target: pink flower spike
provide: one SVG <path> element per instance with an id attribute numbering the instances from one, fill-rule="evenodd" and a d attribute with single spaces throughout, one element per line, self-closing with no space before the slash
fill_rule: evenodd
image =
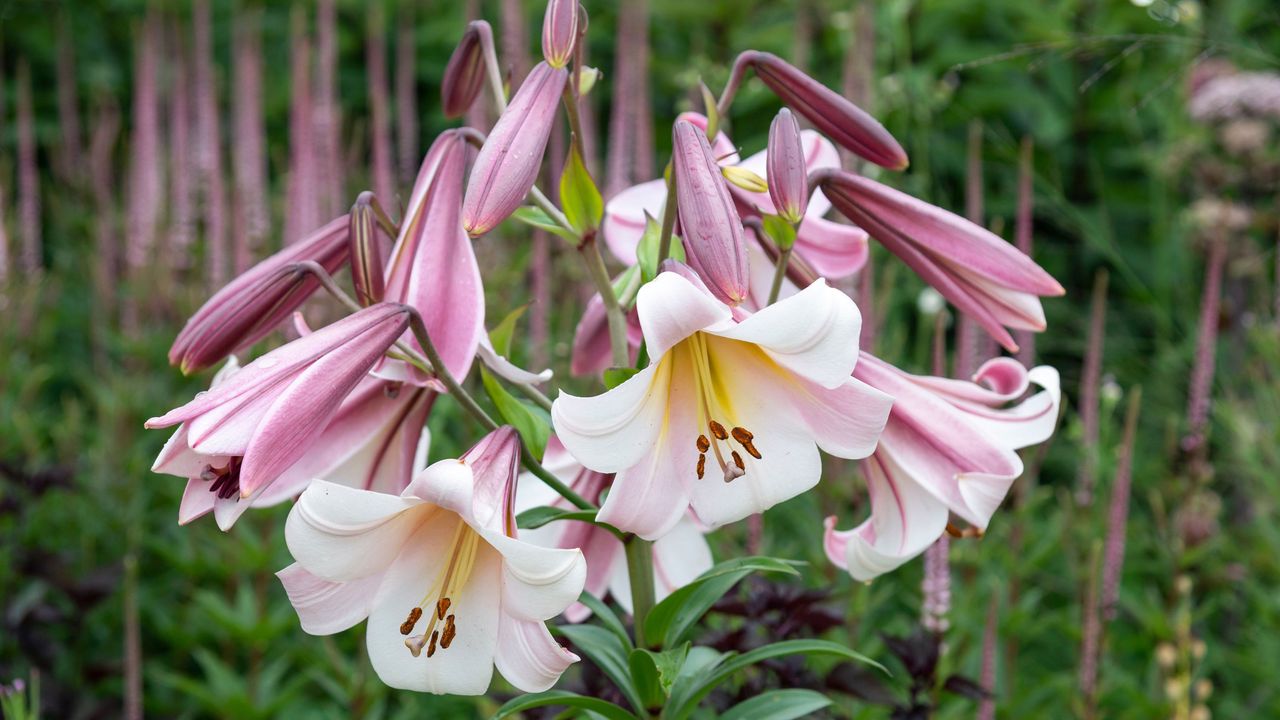
<path id="1" fill-rule="evenodd" d="M 867 178 L 843 171 L 823 171 L 820 186 L 835 207 L 895 254 L 960 310 L 973 318 L 1007 349 L 1016 353 L 1018 346 L 1006 328 L 1042 331 L 1046 325 L 1039 297 L 1064 295 L 1063 286 L 1028 257 L 996 235 L 963 218 Z"/>
<path id="2" fill-rule="evenodd" d="M 446 118 L 456 118 L 464 115 L 479 95 L 485 81 L 484 50 L 486 44 L 492 45 L 492 30 L 488 23 L 482 20 L 475 20 L 468 24 L 467 28 L 447 63 L 441 84 L 442 111 Z"/>
<path id="3" fill-rule="evenodd" d="M 301 261 L 315 261 L 332 274 L 348 261 L 348 215 L 343 215 L 322 227 L 306 239 L 290 245 L 248 270 L 216 293 L 190 318 L 175 340 L 169 352 L 169 363 L 179 366 L 184 374 L 204 369 L 224 360 L 228 355 L 253 344 L 274 330 L 320 286 L 315 276 L 294 270 L 290 266 Z"/>
<path id="4" fill-rule="evenodd" d="M 673 131 L 673 160 L 678 209 L 683 241 L 689 265 L 698 273 L 718 300 L 732 306 L 740 304 L 748 295 L 749 279 L 742 223 L 718 164 L 703 131 L 689 121 L 676 121 Z"/>
<path id="5" fill-rule="evenodd" d="M 772 122 L 769 133 L 767 161 L 767 174 L 768 192 L 779 215 L 792 224 L 799 223 L 805 216 L 809 198 L 806 161 L 798 124 L 790 111 L 784 107 Z"/>
<path id="6" fill-rule="evenodd" d="M 568 71 L 543 62 L 538 64 L 529 74 L 496 124 L 478 155 L 469 180 L 463 205 L 463 227 L 470 236 L 477 237 L 489 232 L 518 208 L 534 185 L 551 131 L 562 92 L 568 77 Z"/>
<path id="7" fill-rule="evenodd" d="M 868 161 L 889 169 L 904 170 L 909 163 L 906 153 L 896 139 L 874 117 L 792 65 L 773 54 L 755 51 L 741 53 L 737 62 L 738 66 L 751 65 L 762 82 L 785 103 L 805 117 L 819 130 L 830 137 L 838 144 Z M 735 75 L 741 76 L 742 70 L 735 66 Z"/>
<path id="8" fill-rule="evenodd" d="M 578 0 L 549 0 L 545 13 L 542 34 L 542 50 L 545 60 L 554 68 L 564 68 L 572 56 L 577 38 L 578 26 L 579 4 Z"/>
<path id="9" fill-rule="evenodd" d="M 219 497 L 237 494 L 245 498 L 268 486 L 310 450 L 346 398 L 376 362 L 407 328 L 410 309 L 400 304 L 382 303 L 364 309 L 262 356 L 185 405 L 146 423 L 149 429 L 184 423 L 187 448 L 197 453 L 227 460 L 224 465 L 214 465 L 209 479 L 219 490 Z"/>

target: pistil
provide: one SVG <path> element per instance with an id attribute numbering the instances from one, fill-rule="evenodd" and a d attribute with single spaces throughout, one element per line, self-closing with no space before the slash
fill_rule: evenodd
<path id="1" fill-rule="evenodd" d="M 400 625 L 400 634 L 407 636 L 404 643 L 414 657 L 419 657 L 425 646 L 427 658 L 433 657 L 437 650 L 449 649 L 457 634 L 456 615 L 450 611 L 455 607 L 453 599 L 467 582 L 475 561 L 479 536 L 460 519 L 451 544 L 450 559 L 441 576 L 434 581 L 419 604 L 410 609 L 405 622 Z M 423 616 L 425 607 L 432 607 L 427 626 L 422 634 L 410 635 Z"/>

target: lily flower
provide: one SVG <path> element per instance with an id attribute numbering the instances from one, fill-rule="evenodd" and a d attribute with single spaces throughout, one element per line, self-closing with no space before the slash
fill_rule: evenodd
<path id="1" fill-rule="evenodd" d="M 460 215 L 462 186 L 467 156 L 466 136 L 459 130 L 447 130 L 438 136 L 425 157 L 414 185 L 396 243 L 391 254 L 386 275 L 384 299 L 409 305 L 417 310 L 448 371 L 456 378 L 464 378 L 469 371 L 484 332 L 485 307 L 482 279 L 471 242 L 463 229 Z M 377 375 L 418 385 L 432 384 L 431 380 L 399 360 L 385 360 L 378 365 Z M 407 333 L 403 341 L 421 352 L 413 334 Z"/>
<path id="2" fill-rule="evenodd" d="M 587 572 L 584 590 L 601 600 L 610 594 L 628 614 L 632 612 L 630 582 L 623 545 L 614 534 L 591 523 L 575 521 L 558 521 L 539 528 L 522 530 L 522 539 L 544 547 L 580 548 L 586 558 Z M 653 544 L 655 600 L 660 601 L 713 566 L 713 558 L 703 531 L 693 519 L 686 515 L 673 529 Z M 612 476 L 586 469 L 572 457 L 556 437 L 551 436 L 544 455 L 543 466 L 589 502 L 598 503 L 603 491 L 612 483 Z M 531 474 L 526 473 L 521 476 L 516 502 L 517 513 L 540 505 L 570 509 L 571 505 L 562 497 Z M 565 620 L 578 624 L 591 616 L 588 606 L 576 602 L 565 611 Z"/>
<path id="3" fill-rule="evenodd" d="M 508 426 L 494 431 L 460 458 L 440 461 L 422 470 L 399 497 L 321 481 L 314 482 L 301 496 L 286 521 L 285 540 L 296 562 L 278 574 L 306 632 L 331 635 L 368 619 L 366 638 L 369 657 L 378 676 L 392 688 L 474 696 L 486 692 L 495 666 L 510 683 L 529 693 L 548 689 L 578 657 L 557 645 L 544 624 L 579 598 L 587 572 L 582 551 L 540 547 L 518 540 L 513 511 L 519 440 Z"/>
<path id="4" fill-rule="evenodd" d="M 408 326 L 409 309 L 400 304 L 378 303 L 268 353 L 230 374 L 186 404 L 146 423 L 148 429 L 183 424 L 156 462 L 158 470 L 192 477 L 198 474 L 211 492 L 224 501 L 234 498 L 255 499 L 283 474 L 310 452 L 347 397 Z M 198 473 L 187 473 L 203 457 Z"/>
<path id="5" fill-rule="evenodd" d="M 673 130 L 673 167 L 683 245 L 690 265 L 704 281 L 718 299 L 732 306 L 740 304 L 747 296 L 748 277 L 747 262 L 742 223 L 704 130 L 687 121 L 676 121 Z"/>
<path id="6" fill-rule="evenodd" d="M 495 125 L 477 156 L 467 187 L 463 207 L 463 226 L 470 236 L 477 237 L 489 232 L 518 208 L 535 183 L 568 74 L 566 69 L 541 62 L 530 72 Z"/>
<path id="7" fill-rule="evenodd" d="M 819 274 L 830 279 L 846 278 L 861 268 L 868 255 L 867 234 L 859 228 L 830 221 L 822 217 L 831 210 L 831 204 L 819 189 L 811 197 L 793 249 L 794 255 L 802 259 Z M 661 217 L 666 200 L 666 183 L 661 178 L 626 188 L 608 201 L 602 227 L 606 244 L 616 259 L 629 266 L 637 263 L 636 251 L 646 226 L 646 214 L 656 218 Z M 813 130 L 801 131 L 806 172 L 840 167 L 839 153 L 831 142 Z M 713 152 L 721 164 L 734 164 L 762 176 L 767 174 L 768 151 L 758 153 L 740 161 L 731 140 L 721 131 L 712 145 Z M 729 189 L 736 201 L 739 215 L 744 217 L 778 213 L 768 192 L 753 193 L 730 184 Z M 705 130 L 707 118 L 695 113 L 682 113 L 677 120 L 690 122 Z"/>
<path id="8" fill-rule="evenodd" d="M 568 451 L 588 469 L 617 475 L 598 517 L 602 521 L 653 540 L 673 530 L 690 506 L 700 522 L 711 528 L 749 516 L 803 492 L 817 483 L 821 470 L 818 447 L 841 458 L 861 458 L 871 454 L 887 416 L 892 399 L 849 375 L 856 364 L 860 315 L 852 300 L 820 280 L 793 296 L 745 317 L 716 299 L 686 268 L 685 272 L 666 270 L 639 290 L 637 308 L 651 364 L 612 390 L 594 397 L 575 397 L 562 392 L 551 407 L 554 430 Z"/>
<path id="9" fill-rule="evenodd" d="M 448 61 L 441 82 L 442 111 L 446 118 L 457 118 L 464 115 L 481 92 L 485 78 L 484 54 L 486 47 L 491 47 L 493 43 L 491 26 L 484 20 L 474 20 L 469 23 Z"/>
<path id="10" fill-rule="evenodd" d="M 910 375 L 864 352 L 853 376 L 894 397 L 894 406 L 876 452 L 863 463 L 871 501 L 871 518 L 848 531 L 835 531 L 836 517 L 826 519 L 825 550 L 830 560 L 862 582 L 894 569 L 924 551 L 946 531 L 952 514 L 982 532 L 1024 467 L 1015 450 L 1045 441 L 1053 432 L 1060 402 L 1059 373 L 1045 365 L 1028 371 L 1013 358 L 992 358 L 977 371 L 972 382 L 936 377 Z M 1004 406 L 1023 396 L 1033 382 L 1044 389 L 1013 407 Z"/>
<path id="11" fill-rule="evenodd" d="M 963 218 L 867 178 L 835 169 L 819 173 L 818 182 L 840 212 L 863 228 L 897 256 L 956 307 L 974 319 L 1011 353 L 1019 348 L 1006 328 L 1041 331 L 1045 329 L 1045 320 L 1039 297 L 1064 295 L 1063 287 L 1029 257 L 991 232 Z"/>
<path id="12" fill-rule="evenodd" d="M 215 293 L 187 322 L 169 350 L 169 361 L 187 374 L 212 366 L 233 353 L 255 343 L 277 328 L 295 310 L 321 286 L 312 274 L 295 270 L 292 265 L 304 261 L 314 261 L 332 274 L 348 261 L 349 215 L 344 215 L 326 224 L 302 241 L 292 244 L 260 262 Z"/>

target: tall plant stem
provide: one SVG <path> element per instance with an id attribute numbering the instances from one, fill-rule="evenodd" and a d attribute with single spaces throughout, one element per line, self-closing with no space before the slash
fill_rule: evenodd
<path id="1" fill-rule="evenodd" d="M 669 257 L 672 238 L 676 216 L 677 205 L 676 198 L 676 181 L 674 171 L 669 164 L 666 174 L 667 197 L 664 207 L 659 245 L 658 262 L 660 264 Z"/>
<path id="2" fill-rule="evenodd" d="M 777 301 L 781 288 L 783 280 L 786 275 L 792 251 L 792 248 L 789 247 L 780 251 L 780 255 L 777 261 L 767 304 L 771 305 Z"/>
<path id="3" fill-rule="evenodd" d="M 591 279 L 602 299 L 605 309 L 610 338 L 613 364 L 620 367 L 628 365 L 630 361 L 627 345 L 627 332 L 626 321 L 606 269 L 598 244 L 593 235 L 584 241 L 578 248 Z"/>
<path id="4" fill-rule="evenodd" d="M 648 615 L 655 604 L 655 591 L 654 582 L 652 542 L 633 535 L 624 543 L 633 604 L 634 641 L 637 648 L 648 648 L 650 639 L 645 636 L 644 626 Z"/>

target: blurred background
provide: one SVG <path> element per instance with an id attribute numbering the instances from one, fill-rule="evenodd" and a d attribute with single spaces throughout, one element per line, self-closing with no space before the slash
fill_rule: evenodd
<path id="1" fill-rule="evenodd" d="M 837 513 L 846 527 L 869 511 L 856 466 L 828 460 L 824 484 L 765 515 L 760 552 L 812 562 L 802 586 L 758 580 L 712 613 L 700 641 L 726 649 L 783 637 L 823 635 L 885 662 L 891 678 L 817 661 L 768 664 L 725 693 L 752 694 L 772 686 L 821 688 L 837 701 L 826 713 L 838 717 L 998 717 L 1235 718 L 1280 716 L 1274 669 L 1280 654 L 1280 289 L 1276 277 L 1280 208 L 1280 9 L 1273 0 L 634 0 L 584 3 L 590 15 L 588 62 L 605 73 L 589 99 L 589 165 L 606 195 L 658 174 L 669 155 L 671 122 L 678 111 L 701 108 L 697 79 L 719 90 L 739 50 L 774 51 L 877 114 L 910 152 L 912 168 L 883 180 L 978 221 L 1030 251 L 1069 291 L 1044 303 L 1050 327 L 1022 357 L 1061 369 L 1066 399 L 1058 435 L 1025 455 L 1028 470 L 985 538 L 952 541 L 948 571 L 917 561 L 867 586 L 835 572 L 821 554 L 821 518 Z M 234 273 L 347 209 L 361 189 L 402 199 L 433 134 L 451 125 L 439 112 L 439 83 L 446 60 L 469 17 L 493 23 L 503 67 L 516 84 L 538 56 L 541 0 L 252 2 L 195 0 L 0 1 L 0 679 L 5 686 L 38 673 L 45 717 L 482 717 L 511 692 L 499 682 L 488 699 L 439 699 L 385 690 L 363 657 L 361 628 L 325 639 L 304 635 L 273 573 L 289 562 L 282 535 L 286 507 L 250 513 L 226 535 L 205 519 L 181 529 L 175 519 L 183 482 L 147 470 L 167 435 L 141 425 L 207 385 L 166 365 L 166 349 L 187 315 Z M 509 223 L 477 242 L 493 320 L 529 302 L 516 355 L 530 366 L 551 365 L 566 388 L 589 389 L 594 381 L 567 378 L 569 344 L 588 289 L 578 262 L 558 241 Z M 919 373 L 939 366 L 931 348 L 936 328 L 976 350 L 914 274 L 876 248 L 869 268 L 844 286 L 859 299 L 877 353 Z M 778 101 L 753 79 L 734 103 L 729 131 L 748 154 L 761 149 Z M 480 435 L 451 403 L 440 402 L 432 418 L 434 458 L 456 454 Z M 566 675 L 566 687 L 608 696 L 607 680 L 587 666 Z M 713 536 L 718 560 L 744 553 L 745 523 Z M 943 631 L 940 654 L 916 634 L 923 623 Z M 493 118 L 482 100 L 467 121 L 486 128 Z M 548 165 L 559 166 L 564 136 L 553 138 Z"/>

